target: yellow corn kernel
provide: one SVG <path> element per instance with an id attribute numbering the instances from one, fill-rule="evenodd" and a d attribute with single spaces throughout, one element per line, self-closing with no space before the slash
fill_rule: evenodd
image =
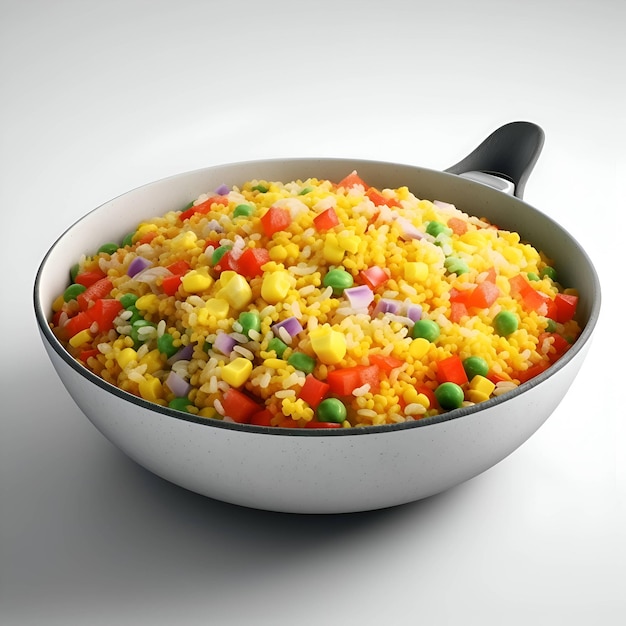
<path id="1" fill-rule="evenodd" d="M 469 384 L 469 389 L 480 392 L 486 395 L 487 397 L 491 395 L 495 388 L 495 384 L 487 378 L 483 376 L 479 375 L 475 375 L 472 379 Z"/>
<path id="2" fill-rule="evenodd" d="M 207 418 L 217 418 L 219 419 L 221 417 L 213 407 L 203 407 L 203 408 L 199 410 L 198 414 L 200 417 Z"/>
<path id="3" fill-rule="evenodd" d="M 201 320 L 204 319 L 206 324 L 207 318 L 212 316 L 219 320 L 225 319 L 228 315 L 229 311 L 229 302 L 221 298 L 210 298 L 205 304 L 203 308 L 198 311 L 198 321 L 202 323 Z"/>
<path id="4" fill-rule="evenodd" d="M 430 348 L 430 342 L 426 339 L 422 337 L 418 337 L 411 342 L 408 349 L 409 355 L 418 360 L 423 358 L 428 352 Z"/>
<path id="5" fill-rule="evenodd" d="M 198 270 L 191 270 L 184 275 L 181 282 L 184 290 L 188 293 L 194 294 L 201 293 L 209 289 L 213 283 L 213 279 L 207 272 Z"/>
<path id="6" fill-rule="evenodd" d="M 181 233 L 175 237 L 171 241 L 171 246 L 172 250 L 181 251 L 190 250 L 196 247 L 197 235 L 192 231 L 186 231 Z"/>
<path id="7" fill-rule="evenodd" d="M 275 304 L 284 300 L 291 286 L 291 279 L 289 273 L 283 270 L 278 270 L 273 272 L 264 274 L 261 290 L 261 295 L 265 301 L 271 304 Z"/>
<path id="8" fill-rule="evenodd" d="M 141 311 L 150 313 L 154 313 L 158 312 L 159 304 L 159 300 L 157 294 L 150 293 L 143 296 L 139 297 L 136 301 L 135 305 L 137 309 Z"/>
<path id="9" fill-rule="evenodd" d="M 280 262 L 285 260 L 288 255 L 285 246 L 281 245 L 277 245 L 270 248 L 269 253 L 270 259 L 275 262 Z"/>
<path id="10" fill-rule="evenodd" d="M 157 378 L 147 374 L 143 380 L 138 383 L 138 387 L 141 397 L 148 401 L 155 402 L 164 397 L 164 393 L 161 381 Z"/>
<path id="11" fill-rule="evenodd" d="M 137 360 L 137 352 L 132 348 L 128 347 L 121 350 L 116 358 L 118 365 L 123 369 L 130 363 Z"/>
<path id="12" fill-rule="evenodd" d="M 225 300 L 235 309 L 240 310 L 246 307 L 252 300 L 252 291 L 249 284 L 244 277 L 231 270 L 222 272 L 219 282 L 220 288 L 216 295 L 218 299 L 220 298 Z"/>
<path id="13" fill-rule="evenodd" d="M 427 409 L 430 407 L 430 402 L 428 398 L 425 394 L 419 392 L 413 387 L 407 387 L 403 393 L 402 396 L 404 400 L 407 404 L 419 404 Z"/>
<path id="14" fill-rule="evenodd" d="M 339 243 L 337 236 L 333 233 L 328 233 L 326 237 L 323 249 L 323 257 L 328 263 L 337 265 L 342 261 L 345 254 L 345 250 Z"/>
<path id="15" fill-rule="evenodd" d="M 287 363 L 285 360 L 276 358 L 269 358 L 264 360 L 263 365 L 269 368 L 276 369 L 281 369 L 286 367 Z"/>
<path id="16" fill-rule="evenodd" d="M 64 297 L 62 293 L 61 295 L 57 297 L 54 301 L 52 305 L 52 308 L 53 312 L 57 312 L 61 310 L 64 304 Z"/>
<path id="17" fill-rule="evenodd" d="M 473 389 L 469 389 L 466 394 L 467 399 L 471 402 L 476 403 L 482 402 L 488 400 L 490 396 L 480 391 Z"/>
<path id="18" fill-rule="evenodd" d="M 310 332 L 311 347 L 323 364 L 335 364 L 341 361 L 345 355 L 347 350 L 346 340 L 344 334 L 334 330 L 327 325 L 322 325 Z"/>
<path id="19" fill-rule="evenodd" d="M 138 241 L 149 232 L 154 232 L 158 231 L 158 227 L 154 224 L 148 223 L 144 223 L 139 225 L 132 238 L 133 243 Z"/>
<path id="20" fill-rule="evenodd" d="M 429 272 L 429 268 L 427 264 L 421 261 L 414 262 L 408 262 L 404 264 L 404 279 L 411 283 L 417 283 L 423 282 L 427 279 Z"/>
<path id="21" fill-rule="evenodd" d="M 342 233 L 337 236 L 338 245 L 344 250 L 352 254 L 356 254 L 358 251 L 360 242 L 360 238 L 354 234 L 343 235 Z"/>
<path id="22" fill-rule="evenodd" d="M 157 371 L 163 367 L 163 359 L 161 354 L 158 349 L 154 349 L 142 357 L 139 362 L 140 365 L 147 365 L 147 374 L 152 374 Z"/>
<path id="23" fill-rule="evenodd" d="M 240 387 L 248 380 L 253 368 L 252 362 L 246 358 L 238 357 L 221 368 L 222 377 L 224 381 L 233 387 Z"/>
<path id="24" fill-rule="evenodd" d="M 71 346 L 77 348 L 92 340 L 92 336 L 90 332 L 89 329 L 85 329 L 75 334 L 75 335 L 70 338 L 69 342 Z"/>
<path id="25" fill-rule="evenodd" d="M 285 246 L 286 254 L 287 257 L 296 258 L 298 257 L 300 253 L 300 249 L 298 245 L 294 243 L 290 243 Z"/>

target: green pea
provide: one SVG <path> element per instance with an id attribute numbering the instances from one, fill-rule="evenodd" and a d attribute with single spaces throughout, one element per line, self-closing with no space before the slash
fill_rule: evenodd
<path id="1" fill-rule="evenodd" d="M 122 243 L 122 247 L 131 246 L 133 245 L 133 239 L 136 231 L 134 231 L 129 233 L 123 238 Z"/>
<path id="2" fill-rule="evenodd" d="M 251 330 L 258 332 L 261 330 L 261 319 L 259 313 L 255 311 L 245 311 L 239 314 L 238 321 L 242 328 L 242 332 L 248 337 Z"/>
<path id="3" fill-rule="evenodd" d="M 315 188 L 308 186 L 307 186 L 300 191 L 298 195 L 305 195 L 311 192 Z"/>
<path id="4" fill-rule="evenodd" d="M 101 245 L 98 250 L 98 253 L 105 253 L 111 255 L 112 255 L 118 250 L 119 246 L 117 243 L 110 242 Z"/>
<path id="5" fill-rule="evenodd" d="M 269 187 L 263 184 L 260 183 L 252 187 L 252 190 L 257 191 L 261 193 L 266 193 L 269 191 Z"/>
<path id="6" fill-rule="evenodd" d="M 211 261 L 212 265 L 216 265 L 229 250 L 231 250 L 232 246 L 224 245 L 226 246 L 221 246 L 214 250 L 211 257 Z"/>
<path id="7" fill-rule="evenodd" d="M 339 399 L 333 398 L 326 398 L 317 406 L 317 417 L 319 421 L 324 422 L 342 423 L 346 419 L 347 413 L 346 407 Z"/>
<path id="8" fill-rule="evenodd" d="M 248 217 L 253 214 L 254 210 L 252 206 L 245 204 L 240 204 L 235 207 L 233 213 L 233 217 L 242 217 L 240 216 Z"/>
<path id="9" fill-rule="evenodd" d="M 353 276 L 343 268 L 336 268 L 327 272 L 323 279 L 323 285 L 326 287 L 332 287 L 334 295 L 340 295 L 344 290 L 353 286 L 354 282 Z"/>
<path id="10" fill-rule="evenodd" d="M 440 327 L 435 321 L 428 319 L 420 319 L 414 325 L 412 331 L 412 339 L 423 338 L 432 343 L 436 341 L 440 334 Z"/>
<path id="11" fill-rule="evenodd" d="M 169 408 L 189 413 L 189 406 L 192 404 L 187 397 L 177 397 L 173 399 L 168 403 Z"/>
<path id="12" fill-rule="evenodd" d="M 470 272 L 469 267 L 465 261 L 457 257 L 449 256 L 444 260 L 444 266 L 448 272 L 459 275 L 464 274 Z"/>
<path id="13" fill-rule="evenodd" d="M 208 341 L 205 341 L 203 345 L 203 351 L 208 353 L 212 348 L 213 346 L 213 344 Z"/>
<path id="14" fill-rule="evenodd" d="M 276 337 L 274 337 L 269 341 L 268 346 L 268 350 L 276 353 L 277 358 L 282 358 L 283 355 L 288 346 L 283 341 Z"/>
<path id="15" fill-rule="evenodd" d="M 464 393 L 462 388 L 454 382 L 444 382 L 437 387 L 434 392 L 438 403 L 445 410 L 452 410 L 461 406 L 464 399 Z"/>
<path id="16" fill-rule="evenodd" d="M 127 321 L 128 324 L 134 324 L 136 321 L 144 319 L 142 314 L 137 307 L 133 306 L 129 306 L 126 310 L 131 312 L 131 316 Z"/>
<path id="17" fill-rule="evenodd" d="M 550 278 L 553 282 L 556 282 L 557 278 L 557 274 L 555 269 L 553 267 L 547 266 L 540 271 L 540 277 L 546 277 Z"/>
<path id="18" fill-rule="evenodd" d="M 154 324 L 144 319 L 139 319 L 132 323 L 130 335 L 134 342 L 135 346 L 139 346 L 145 342 L 145 341 L 140 334 L 140 329 L 149 326 L 155 327 Z"/>
<path id="19" fill-rule="evenodd" d="M 168 333 L 164 333 L 164 334 L 157 338 L 157 349 L 168 358 L 172 356 L 177 352 L 179 348 L 174 345 L 174 339 L 172 335 Z"/>
<path id="20" fill-rule="evenodd" d="M 130 293 L 126 293 L 120 297 L 120 302 L 125 309 L 135 305 L 136 301 L 138 300 L 138 296 L 134 294 Z"/>
<path id="21" fill-rule="evenodd" d="M 517 330 L 518 326 L 518 318 L 514 313 L 505 310 L 500 312 L 493 318 L 493 324 L 497 333 L 502 336 L 508 336 Z"/>
<path id="22" fill-rule="evenodd" d="M 470 382 L 477 374 L 484 377 L 488 375 L 489 367 L 487 361 L 483 358 L 479 356 L 472 356 L 463 360 L 463 367 Z"/>
<path id="23" fill-rule="evenodd" d="M 528 280 L 531 281 L 539 281 L 540 279 L 540 278 L 536 273 L 532 272 L 528 272 L 527 275 Z"/>
<path id="24" fill-rule="evenodd" d="M 304 353 L 300 352 L 293 352 L 287 360 L 288 364 L 292 365 L 296 369 L 302 371 L 307 374 L 312 373 L 316 365 L 316 360 L 312 357 Z"/>
<path id="25" fill-rule="evenodd" d="M 70 279 L 72 283 L 76 281 L 75 280 L 80 271 L 80 267 L 78 263 L 75 263 L 70 269 Z"/>
<path id="26" fill-rule="evenodd" d="M 68 286 L 64 292 L 63 298 L 66 303 L 77 298 L 78 295 L 86 290 L 86 286 L 79 284 L 72 284 Z"/>
<path id="27" fill-rule="evenodd" d="M 426 228 L 426 232 L 432 236 L 436 237 L 442 233 L 449 234 L 452 232 L 444 223 L 434 220 L 428 223 Z"/>

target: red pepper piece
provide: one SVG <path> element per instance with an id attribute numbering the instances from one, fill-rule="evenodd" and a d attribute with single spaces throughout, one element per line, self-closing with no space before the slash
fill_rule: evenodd
<path id="1" fill-rule="evenodd" d="M 402 366 L 404 363 L 404 361 L 395 357 L 388 355 L 373 354 L 369 356 L 369 360 L 372 365 L 376 365 L 379 369 L 387 375 L 391 373 L 395 369 Z"/>
<path id="2" fill-rule="evenodd" d="M 330 229 L 339 224 L 339 219 L 334 209 L 332 207 L 327 209 L 315 217 L 313 221 L 315 227 L 318 232 L 324 232 Z"/>
<path id="3" fill-rule="evenodd" d="M 98 328 L 99 332 L 106 332 L 112 328 L 113 328 L 113 322 L 123 307 L 119 300 L 112 298 L 103 298 L 96 301 L 93 306 L 89 308 L 86 312 L 91 319 L 98 324 Z"/>
<path id="4" fill-rule="evenodd" d="M 69 339 L 83 330 L 90 328 L 93 323 L 92 319 L 86 311 L 81 311 L 69 319 L 63 328 Z"/>
<path id="5" fill-rule="evenodd" d="M 241 423 L 249 423 L 253 415 L 263 410 L 263 407 L 241 391 L 230 387 L 224 394 L 221 400 L 222 406 L 226 415 L 231 418 L 236 422 Z"/>
<path id="6" fill-rule="evenodd" d="M 363 282 L 374 291 L 378 287 L 382 285 L 389 280 L 389 276 L 385 270 L 377 266 L 372 266 L 360 272 L 360 277 Z"/>
<path id="7" fill-rule="evenodd" d="M 556 307 L 556 321 L 560 323 L 565 323 L 571 320 L 575 315 L 578 302 L 578 296 L 570 294 L 557 293 L 554 300 Z"/>
<path id="8" fill-rule="evenodd" d="M 451 301 L 451 307 L 450 320 L 454 323 L 459 323 L 463 317 L 468 316 L 469 314 L 467 307 L 463 302 L 455 301 Z"/>
<path id="9" fill-rule="evenodd" d="M 264 409 L 257 412 L 252 415 L 249 423 L 254 425 L 261 426 L 271 426 L 271 421 L 273 417 L 272 412 L 268 409 Z"/>
<path id="10" fill-rule="evenodd" d="M 249 279 L 263 274 L 262 266 L 270 261 L 269 251 L 264 248 L 247 248 L 241 255 L 237 261 L 238 273 Z"/>
<path id="11" fill-rule="evenodd" d="M 91 285 L 76 297 L 80 310 L 86 310 L 91 304 L 100 299 L 108 297 L 113 287 L 113 283 L 108 277 L 104 277 Z"/>
<path id="12" fill-rule="evenodd" d="M 468 228 L 467 222 L 460 218 L 452 217 L 448 220 L 447 225 L 453 232 L 455 234 L 460 236 L 466 233 Z"/>
<path id="13" fill-rule="evenodd" d="M 85 271 L 78 274 L 75 278 L 73 282 L 88 287 L 106 276 L 106 274 L 100 270 L 93 270 L 91 271 Z"/>
<path id="14" fill-rule="evenodd" d="M 500 289 L 492 282 L 484 281 L 479 284 L 472 291 L 468 298 L 467 306 L 481 309 L 488 308 L 496 301 L 500 294 Z"/>
<path id="15" fill-rule="evenodd" d="M 356 185 L 362 185 L 366 191 L 369 187 L 358 174 L 355 170 L 342 179 L 338 184 L 337 182 L 337 187 L 343 187 L 347 189 L 352 187 Z"/>
<path id="16" fill-rule="evenodd" d="M 400 202 L 394 198 L 388 198 L 386 197 L 376 189 L 373 187 L 371 187 L 366 190 L 366 196 L 373 202 L 375 206 L 385 205 L 389 207 L 396 207 L 401 206 Z"/>
<path id="17" fill-rule="evenodd" d="M 366 384 L 370 384 L 370 391 L 376 393 L 380 386 L 380 382 L 379 369 L 377 365 L 373 365 L 367 366 L 360 365 L 356 366 L 334 370 L 328 373 L 327 380 L 330 387 L 330 392 L 337 395 L 344 396 L 351 395 L 354 390 Z"/>
<path id="18" fill-rule="evenodd" d="M 224 196 L 212 196 L 203 202 L 197 205 L 191 207 L 180 214 L 180 220 L 184 221 L 197 213 L 205 214 L 209 212 L 213 204 L 216 204 L 224 206 L 228 206 L 228 198 Z"/>
<path id="19" fill-rule="evenodd" d="M 266 212 L 260 219 L 263 230 L 266 236 L 270 237 L 277 232 L 286 230 L 292 221 L 291 215 L 288 209 L 272 206 Z"/>
<path id="20" fill-rule="evenodd" d="M 330 385 L 327 383 L 319 380 L 311 374 L 308 374 L 305 379 L 304 385 L 302 386 L 298 397 L 304 400 L 311 408 L 315 409 L 326 396 L 330 389 Z"/>
<path id="21" fill-rule="evenodd" d="M 457 355 L 453 355 L 436 363 L 437 364 L 437 379 L 439 383 L 450 382 L 456 383 L 458 385 L 462 385 L 468 382 L 467 375 L 463 366 L 461 358 Z"/>

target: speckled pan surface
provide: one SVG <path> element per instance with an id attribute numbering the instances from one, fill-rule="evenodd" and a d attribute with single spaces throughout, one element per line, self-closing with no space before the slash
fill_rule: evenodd
<path id="1" fill-rule="evenodd" d="M 137 188 L 93 210 L 66 231 L 51 248 L 42 263 L 36 279 L 34 297 L 36 315 L 42 339 L 53 364 L 69 393 L 91 422 L 122 451 L 155 474 L 192 491 L 232 503 L 270 510 L 309 513 L 353 512 L 397 505 L 430 496 L 478 475 L 510 454 L 532 435 L 552 413 L 573 382 L 587 352 L 600 309 L 600 290 L 595 268 L 585 252 L 562 225 L 556 224 L 548 215 L 517 198 L 454 174 L 399 164 L 370 161 L 322 158 L 271 160 L 230 164 L 181 174 Z M 100 244 L 105 233 L 107 239 L 120 238 L 140 220 L 163 213 L 221 184 L 234 185 L 253 178 L 286 181 L 313 177 L 337 180 L 354 169 L 373 186 L 388 187 L 408 186 L 417 196 L 448 201 L 470 214 L 477 214 L 519 234 L 540 249 L 549 250 L 565 282 L 576 285 L 580 296 L 578 315 L 584 330 L 572 348 L 556 364 L 509 395 L 467 408 L 457 409 L 439 417 L 399 425 L 329 431 L 273 429 L 201 419 L 144 402 L 100 380 L 72 359 L 49 330 L 46 319 L 53 300 L 66 284 L 66 270 L 76 258 Z"/>

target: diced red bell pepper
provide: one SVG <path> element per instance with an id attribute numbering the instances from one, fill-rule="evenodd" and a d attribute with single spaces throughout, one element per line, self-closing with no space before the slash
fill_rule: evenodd
<path id="1" fill-rule="evenodd" d="M 338 184 L 337 182 L 337 187 L 343 187 L 347 189 L 357 185 L 362 185 L 366 191 L 369 187 L 358 174 L 355 170 L 342 179 Z"/>
<path id="2" fill-rule="evenodd" d="M 230 270 L 238 272 L 238 259 L 235 259 L 231 252 L 232 251 L 227 251 L 220 259 L 213 268 L 216 272 L 220 273 L 224 271 Z"/>
<path id="3" fill-rule="evenodd" d="M 547 369 L 548 364 L 544 363 L 539 363 L 527 369 L 527 370 L 514 373 L 513 377 L 518 379 L 522 383 L 526 382 L 531 379 L 537 376 Z"/>
<path id="4" fill-rule="evenodd" d="M 370 391 L 376 392 L 379 389 L 380 383 L 378 366 L 374 365 L 366 366 L 359 365 L 351 367 L 343 368 L 329 372 L 327 378 L 331 393 L 342 396 L 346 396 L 351 395 L 354 390 L 366 384 L 370 384 Z"/>
<path id="5" fill-rule="evenodd" d="M 322 422 L 314 420 L 310 420 L 312 421 L 307 422 L 305 426 L 307 428 L 322 428 L 326 429 L 339 428 L 343 427 L 341 423 L 329 422 Z"/>
<path id="6" fill-rule="evenodd" d="M 469 315 L 467 307 L 463 302 L 456 301 L 452 301 L 451 304 L 450 320 L 454 323 L 459 323 L 464 317 Z"/>
<path id="7" fill-rule="evenodd" d="M 158 234 L 156 231 L 147 231 L 141 238 L 137 240 L 136 244 L 139 245 L 149 244 Z"/>
<path id="8" fill-rule="evenodd" d="M 92 320 L 97 323 L 99 332 L 106 332 L 112 328 L 114 320 L 123 308 L 123 307 L 120 301 L 114 298 L 103 298 L 96 301 L 93 306 L 89 308 L 86 312 Z"/>
<path id="9" fill-rule="evenodd" d="M 480 309 L 489 308 L 496 300 L 500 294 L 500 290 L 493 282 L 483 281 L 477 285 L 470 295 L 467 303 L 469 307 L 480 308 Z"/>
<path id="10" fill-rule="evenodd" d="M 385 205 L 389 207 L 394 207 L 401 206 L 400 202 L 394 198 L 386 198 L 383 194 L 373 187 L 371 187 L 366 190 L 366 196 L 373 202 L 375 206 Z"/>
<path id="11" fill-rule="evenodd" d="M 554 300 L 556 307 L 556 321 L 560 323 L 565 323 L 571 320 L 575 315 L 578 302 L 578 296 L 571 294 L 557 293 Z"/>
<path id="12" fill-rule="evenodd" d="M 92 319 L 86 311 L 81 311 L 69 319 L 63 328 L 69 338 L 86 329 L 90 328 L 93 323 Z"/>
<path id="13" fill-rule="evenodd" d="M 269 251 L 264 248 L 247 248 L 237 260 L 237 271 L 246 278 L 250 278 L 262 275 L 263 273 L 262 266 L 270 261 Z"/>
<path id="14" fill-rule="evenodd" d="M 535 289 L 523 275 L 519 274 L 509 279 L 512 295 L 518 295 L 522 300 L 522 306 L 527 311 L 535 311 L 540 313 L 546 310 L 546 302 L 543 294 Z"/>
<path id="15" fill-rule="evenodd" d="M 455 217 L 451 217 L 447 222 L 447 226 L 452 230 L 454 234 L 458 235 L 462 235 L 466 233 L 468 228 L 467 222 L 460 218 Z"/>
<path id="16" fill-rule="evenodd" d="M 228 198 L 224 196 L 212 196 L 203 202 L 197 205 L 191 207 L 180 214 L 180 220 L 184 221 L 197 213 L 205 214 L 209 212 L 213 204 L 216 204 L 224 206 L 228 206 Z"/>
<path id="17" fill-rule="evenodd" d="M 539 346 L 541 346 L 546 338 L 552 338 L 553 340 L 548 356 L 550 362 L 554 362 L 557 360 L 569 349 L 570 345 L 566 339 L 557 333 L 550 333 L 546 332 L 540 334 L 538 338 Z"/>
<path id="18" fill-rule="evenodd" d="M 234 388 L 230 388 L 224 392 L 221 402 L 225 414 L 236 422 L 241 423 L 249 423 L 253 415 L 263 410 L 263 407 L 244 393 Z"/>
<path id="19" fill-rule="evenodd" d="M 84 363 L 86 363 L 88 359 L 92 357 L 96 357 L 99 353 L 100 352 L 96 349 L 84 349 L 79 355 L 78 359 Z"/>
<path id="20" fill-rule="evenodd" d="M 417 392 L 425 395 L 429 399 L 429 403 L 430 408 L 438 408 L 439 406 L 436 396 L 433 390 L 429 387 L 425 385 L 420 385 L 416 387 Z"/>
<path id="21" fill-rule="evenodd" d="M 452 356 L 437 362 L 437 379 L 440 384 L 446 382 L 452 382 L 458 385 L 462 385 L 468 382 L 468 379 L 461 358 L 457 355 L 452 355 Z"/>
<path id="22" fill-rule="evenodd" d="M 385 270 L 377 266 L 372 266 L 360 272 L 360 278 L 370 289 L 374 290 L 389 280 L 389 276 Z"/>
<path id="23" fill-rule="evenodd" d="M 305 401 L 311 408 L 315 409 L 326 396 L 330 389 L 330 385 L 327 383 L 319 380 L 311 374 L 308 374 L 305 379 L 304 385 L 302 386 L 298 397 Z"/>
<path id="24" fill-rule="evenodd" d="M 257 412 L 252 415 L 249 423 L 254 425 L 261 426 L 271 426 L 271 421 L 273 417 L 272 412 L 268 409 L 264 409 Z"/>
<path id="25" fill-rule="evenodd" d="M 186 261 L 181 259 L 170 264 L 165 267 L 173 274 L 180 275 L 184 274 L 191 269 L 190 264 Z"/>
<path id="26" fill-rule="evenodd" d="M 106 274 L 100 270 L 92 270 L 90 271 L 85 271 L 78 274 L 75 278 L 73 282 L 88 287 L 106 276 Z"/>
<path id="27" fill-rule="evenodd" d="M 171 276 L 167 276 L 162 279 L 161 287 L 164 293 L 168 296 L 174 296 L 177 292 L 179 288 L 182 281 L 182 276 L 177 274 Z"/>
<path id="28" fill-rule="evenodd" d="M 369 356 L 369 362 L 373 365 L 377 366 L 379 370 L 383 372 L 387 375 L 391 373 L 395 369 L 402 366 L 404 363 L 404 361 L 395 357 L 388 355 L 373 354 Z"/>
<path id="29" fill-rule="evenodd" d="M 291 215 L 288 209 L 280 207 L 271 206 L 260 219 L 264 234 L 269 237 L 276 233 L 287 229 L 292 221 Z"/>
<path id="30" fill-rule="evenodd" d="M 330 207 L 316 216 L 313 220 L 314 226 L 318 232 L 324 232 L 330 229 L 339 224 L 339 219 L 334 208 Z"/>
<path id="31" fill-rule="evenodd" d="M 113 285 L 112 281 L 108 277 L 104 277 L 91 285 L 76 297 L 80 310 L 85 310 L 94 302 L 110 295 Z"/>

